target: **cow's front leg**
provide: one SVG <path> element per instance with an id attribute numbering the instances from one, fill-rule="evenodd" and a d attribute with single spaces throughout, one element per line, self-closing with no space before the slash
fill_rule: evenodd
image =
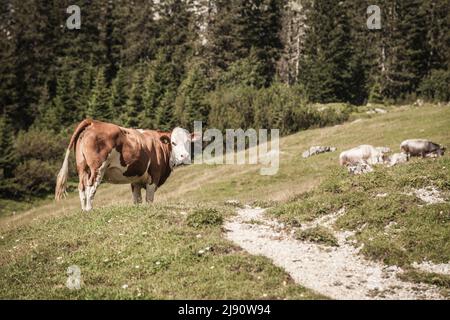
<path id="1" fill-rule="evenodd" d="M 153 203 L 154 199 L 154 193 L 155 193 L 157 188 L 155 184 L 147 184 L 146 187 L 146 200 L 147 204 Z"/>
<path id="2" fill-rule="evenodd" d="M 131 184 L 133 199 L 133 203 L 136 205 L 142 203 L 141 186 L 140 184 Z"/>

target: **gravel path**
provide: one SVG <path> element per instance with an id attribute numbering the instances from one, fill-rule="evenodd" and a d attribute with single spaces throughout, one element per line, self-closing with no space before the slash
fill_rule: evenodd
<path id="1" fill-rule="evenodd" d="M 358 254 L 360 248 L 355 248 L 348 238 L 354 233 L 348 232 L 334 232 L 339 244 L 338 248 L 296 240 L 293 235 L 285 231 L 284 225 L 268 218 L 264 214 L 264 209 L 247 207 L 238 210 L 238 214 L 225 223 L 226 237 L 250 253 L 256 255 L 262 255 L 268 257 L 278 266 L 286 270 L 296 282 L 319 293 L 334 299 L 445 299 L 440 295 L 438 287 L 428 285 L 405 282 L 398 279 L 396 275 L 404 271 L 400 268 L 385 265 L 367 260 L 362 256 Z M 321 218 L 301 228 L 321 225 L 325 227 L 330 227 L 341 214 L 345 214 L 345 209 Z"/>

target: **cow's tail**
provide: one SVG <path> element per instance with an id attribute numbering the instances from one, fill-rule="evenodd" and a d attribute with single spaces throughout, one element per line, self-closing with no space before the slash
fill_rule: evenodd
<path id="1" fill-rule="evenodd" d="M 56 182 L 55 193 L 55 200 L 58 201 L 65 197 L 66 193 L 68 176 L 69 176 L 69 161 L 71 149 L 75 147 L 77 141 L 81 133 L 89 126 L 94 122 L 90 119 L 86 119 L 79 124 L 71 138 L 69 145 L 66 151 L 65 157 L 61 168 L 58 174 Z"/>

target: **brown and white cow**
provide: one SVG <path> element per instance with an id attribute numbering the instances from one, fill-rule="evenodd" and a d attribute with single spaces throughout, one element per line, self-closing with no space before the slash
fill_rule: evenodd
<path id="1" fill-rule="evenodd" d="M 87 119 L 79 124 L 74 133 L 69 144 L 62 167 L 58 175 L 54 198 L 59 201 L 65 194 L 68 176 L 69 158 L 71 150 L 74 147 L 79 181 L 79 192 L 82 210 L 90 212 L 97 188 L 103 180 L 115 184 L 131 184 L 133 199 L 135 204 L 142 202 L 141 193 L 142 188 L 146 188 L 146 202 L 153 202 L 155 191 L 166 181 L 175 166 L 191 163 L 190 154 L 191 143 L 198 138 L 181 128 L 176 128 L 171 132 L 165 132 L 149 130 L 141 130 L 124 128 L 117 125 L 93 120 Z"/>
<path id="2" fill-rule="evenodd" d="M 413 156 L 421 156 L 422 158 L 427 157 L 434 157 L 443 156 L 446 148 L 428 140 L 422 139 L 410 139 L 402 142 L 400 146 L 401 151 L 407 154 L 408 157 Z"/>

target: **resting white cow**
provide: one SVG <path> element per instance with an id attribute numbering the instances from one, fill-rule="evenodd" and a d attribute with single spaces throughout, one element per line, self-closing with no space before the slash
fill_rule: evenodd
<path id="1" fill-rule="evenodd" d="M 340 154 L 340 158 L 339 158 L 341 166 L 352 165 L 360 163 L 365 163 L 371 165 L 385 162 L 384 161 L 384 153 L 376 148 L 370 145 L 362 145 L 352 149 L 344 151 Z"/>
<path id="2" fill-rule="evenodd" d="M 408 161 L 408 157 L 407 154 L 403 153 L 396 153 L 389 157 L 389 162 L 388 166 L 390 167 L 394 166 L 398 164 L 405 163 Z"/>

